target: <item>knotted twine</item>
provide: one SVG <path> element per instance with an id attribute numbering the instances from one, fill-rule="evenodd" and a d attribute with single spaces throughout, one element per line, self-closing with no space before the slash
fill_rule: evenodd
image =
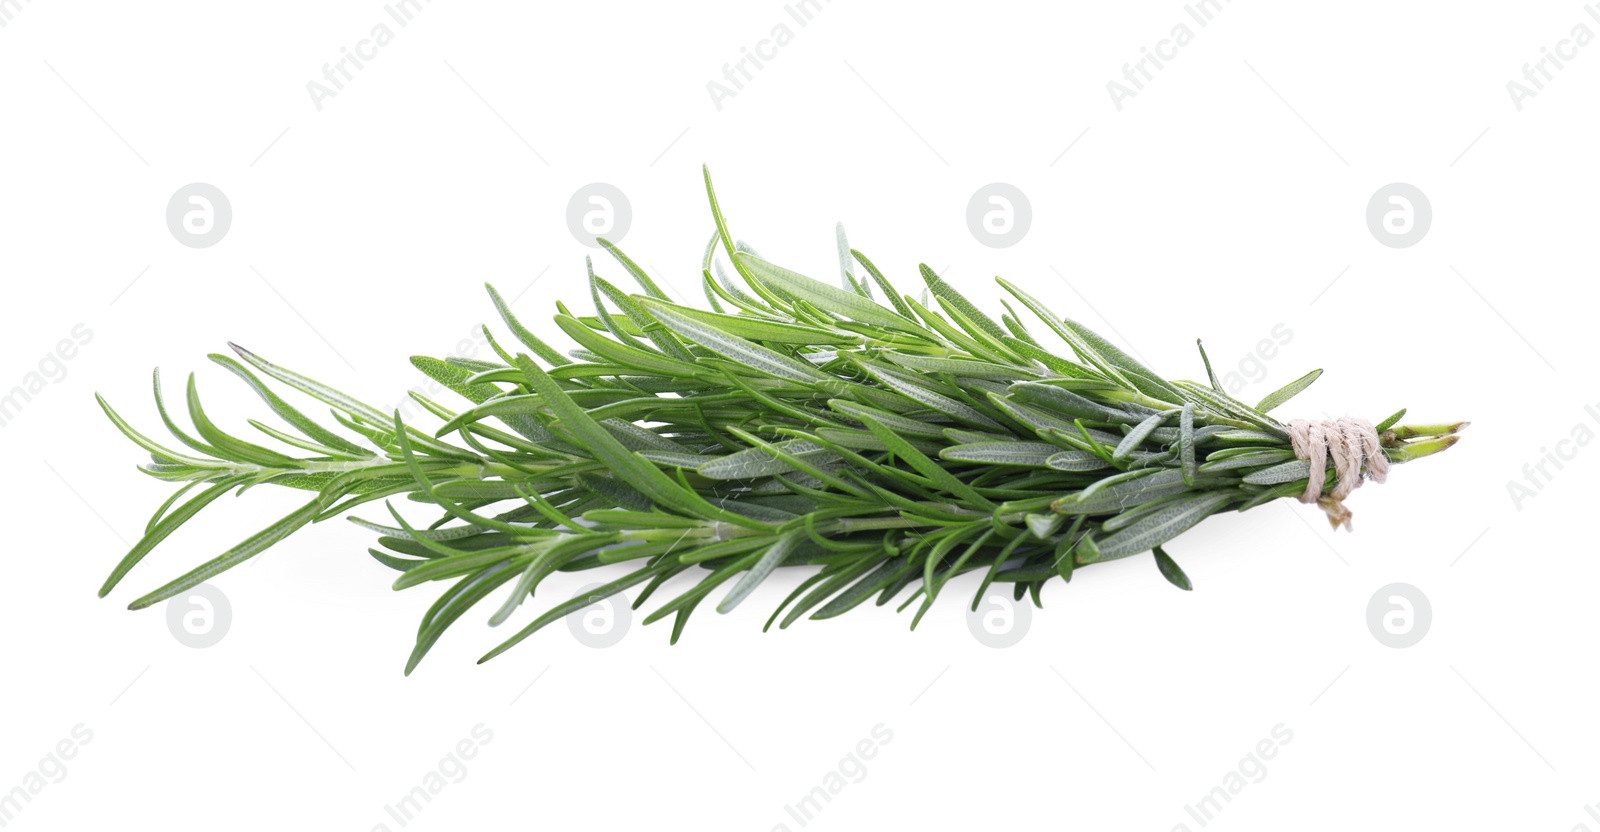
<path id="1" fill-rule="evenodd" d="M 1332 526 L 1350 528 L 1352 513 L 1342 501 L 1367 478 L 1379 483 L 1386 481 L 1389 464 L 1374 426 L 1366 419 L 1343 417 L 1335 420 L 1292 420 L 1287 423 L 1293 451 L 1298 458 L 1309 462 L 1307 489 L 1297 498 L 1304 503 L 1317 503 L 1327 515 Z M 1336 485 L 1328 494 L 1323 493 L 1327 466 L 1330 458 L 1337 477 Z"/>

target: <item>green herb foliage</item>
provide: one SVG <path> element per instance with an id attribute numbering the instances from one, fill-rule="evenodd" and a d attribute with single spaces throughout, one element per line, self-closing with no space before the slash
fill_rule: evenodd
<path id="1" fill-rule="evenodd" d="M 262 552 L 302 527 L 384 501 L 376 519 L 350 518 L 379 535 L 371 557 L 397 573 L 395 588 L 442 582 L 445 590 L 424 618 L 405 671 L 410 672 L 450 625 L 483 599 L 501 596 L 490 623 L 507 623 L 553 573 L 605 569 L 619 575 L 597 592 L 552 605 L 485 655 L 487 660 L 599 597 L 644 585 L 635 605 L 674 590 L 645 620 L 673 617 L 673 641 L 701 602 L 720 590 L 717 611 L 729 612 L 778 571 L 811 571 L 766 625 L 837 616 L 869 600 L 881 606 L 907 592 L 918 622 L 953 577 L 978 572 L 976 603 L 996 581 L 1038 600 L 1042 584 L 1089 564 L 1153 551 L 1161 575 L 1185 590 L 1191 585 L 1164 545 L 1212 514 L 1245 509 L 1305 490 L 1305 466 L 1294 459 L 1283 424 L 1266 414 L 1315 381 L 1315 371 L 1250 407 L 1211 385 L 1166 380 L 1083 325 L 1061 318 L 1010 282 L 999 284 L 1068 349 L 1043 347 L 1008 302 L 999 324 L 926 266 L 919 272 L 935 303 L 898 293 L 880 270 L 838 233 L 842 279 L 837 287 L 774 265 L 733 242 L 707 176 L 716 236 L 735 274 L 712 277 L 712 247 L 700 270 L 712 312 L 677 305 L 615 245 L 603 245 L 641 292 L 631 295 L 588 269 L 595 316 L 578 316 L 559 304 L 555 323 L 580 346 L 564 356 L 532 333 L 490 287 L 493 303 L 518 344 L 493 342 L 500 362 L 414 357 L 413 365 L 465 400 L 454 407 L 412 394 L 443 426 L 431 434 L 244 349 L 211 357 L 259 393 L 283 426 L 248 421 L 281 451 L 227 433 L 204 411 L 192 376 L 183 402 L 194 434 L 178 425 L 155 378 L 157 410 L 180 448 L 150 440 L 100 400 L 114 426 L 151 455 L 142 471 L 180 485 L 100 589 L 105 596 L 153 548 L 221 495 L 269 483 L 310 493 L 306 503 L 217 557 L 132 602 L 136 610 L 171 598 Z M 1459 424 L 1398 427 L 1383 423 L 1385 451 L 1397 463 L 1432 454 L 1454 443 Z M 330 407 L 332 424 L 314 420 L 274 392 L 271 381 Z M 415 526 L 390 501 L 398 497 L 432 507 L 432 522 Z"/>

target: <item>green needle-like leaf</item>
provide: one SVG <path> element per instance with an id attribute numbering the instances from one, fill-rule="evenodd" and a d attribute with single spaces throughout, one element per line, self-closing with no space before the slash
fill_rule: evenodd
<path id="1" fill-rule="evenodd" d="M 738 364 L 774 377 L 805 384 L 832 380 L 830 376 L 801 361 L 726 331 L 696 317 L 679 313 L 672 305 L 641 298 L 640 303 L 659 321 L 673 331 Z"/>
<path id="2" fill-rule="evenodd" d="M 1315 382 L 1322 375 L 1322 369 L 1316 369 L 1265 397 L 1255 408 L 1259 412 L 1266 413 L 1283 404 Z"/>
<path id="3" fill-rule="evenodd" d="M 762 555 L 756 563 L 729 592 L 717 608 L 717 612 L 725 614 L 731 611 L 740 603 L 781 564 L 800 541 L 805 537 L 804 532 L 799 530 L 789 532 L 779 537 Z"/>
<path id="4" fill-rule="evenodd" d="M 323 506 L 322 497 L 311 501 L 226 552 L 159 588 L 132 602 L 128 609 L 142 609 L 178 595 L 201 584 L 258 554 L 308 523 L 317 515 Z"/>
<path id="5" fill-rule="evenodd" d="M 1102 560 L 1118 559 L 1149 550 L 1178 536 L 1235 498 L 1234 493 L 1222 492 L 1197 495 L 1174 503 L 1167 507 L 1126 528 L 1116 532 L 1098 542 Z"/>
<path id="6" fill-rule="evenodd" d="M 1154 546 L 1153 552 L 1159 571 L 1173 585 L 1185 591 L 1191 591 L 1193 588 L 1189 578 L 1172 558 L 1159 546 Z"/>
<path id="7" fill-rule="evenodd" d="M 842 315 L 857 322 L 928 335 L 932 339 L 931 334 L 902 317 L 859 295 L 815 280 L 748 254 L 736 254 L 733 259 L 762 283 L 782 293 L 799 297 L 816 306 Z"/>

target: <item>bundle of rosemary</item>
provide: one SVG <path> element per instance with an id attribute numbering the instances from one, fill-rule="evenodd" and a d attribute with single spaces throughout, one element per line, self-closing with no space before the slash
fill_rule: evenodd
<path id="1" fill-rule="evenodd" d="M 839 232 L 842 286 L 819 282 L 765 261 L 731 237 L 706 174 L 715 229 L 700 266 L 709 311 L 676 304 L 632 259 L 601 241 L 641 290 L 632 294 L 588 269 L 594 314 L 582 315 L 557 302 L 556 325 L 579 346 L 564 356 L 524 326 L 491 286 L 489 294 L 520 349 L 489 340 L 500 362 L 416 357 L 412 364 L 466 400 L 458 411 L 414 392 L 412 396 L 444 424 L 431 434 L 235 345 L 237 357 L 210 355 L 256 391 L 286 427 L 249 423 L 285 448 L 275 449 L 226 433 L 204 412 L 191 374 L 185 399 L 195 436 L 175 423 L 154 380 L 158 415 L 187 453 L 148 439 L 100 399 L 115 427 L 152 455 L 141 471 L 184 486 L 163 504 L 99 591 L 103 597 L 152 549 L 219 496 L 265 483 L 313 492 L 306 504 L 222 554 L 130 604 L 135 610 L 171 598 L 262 552 L 302 527 L 396 495 L 433 507 L 437 518 L 414 525 L 387 501 L 389 522 L 350 518 L 380 535 L 371 557 L 399 573 L 394 588 L 452 581 L 424 618 L 405 672 L 409 673 L 453 622 L 508 583 L 490 624 L 506 622 L 551 574 L 621 565 L 625 571 L 593 593 L 554 605 L 484 656 L 485 661 L 596 599 L 642 584 L 635 607 L 686 572 L 692 578 L 645 620 L 674 616 L 673 642 L 699 604 L 726 583 L 716 609 L 729 612 L 780 567 L 813 567 L 766 623 L 835 617 L 873 598 L 880 606 L 908 590 L 916 625 L 952 577 L 981 572 L 974 607 L 995 582 L 1012 584 L 1018 599 L 1086 565 L 1152 551 L 1162 575 L 1186 590 L 1190 582 L 1162 546 L 1212 513 L 1245 510 L 1287 495 L 1321 503 L 1336 525 L 1349 521 L 1341 500 L 1365 477 L 1448 448 L 1464 423 L 1400 426 L 1402 411 L 1374 426 L 1357 420 L 1282 423 L 1268 414 L 1319 377 L 1313 371 L 1251 407 L 1225 395 L 1206 361 L 1210 384 L 1165 380 L 1085 327 L 1057 316 L 1012 283 L 998 281 L 1017 303 L 1069 346 L 1070 355 L 1047 349 L 1008 302 L 997 322 L 923 265 L 923 301 L 901 293 Z M 308 417 L 273 391 L 257 372 L 329 405 L 342 434 Z M 738 278 L 720 269 L 719 245 Z"/>

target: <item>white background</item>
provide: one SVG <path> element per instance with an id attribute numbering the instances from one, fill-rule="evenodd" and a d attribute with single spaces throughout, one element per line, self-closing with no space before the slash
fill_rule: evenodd
<path id="1" fill-rule="evenodd" d="M 802 28 L 776 3 L 428 4 L 319 112 L 305 86 L 387 17 L 380 3 L 32 3 L 8 4 L 0 39 L 0 221 L 6 291 L 0 391 L 20 383 L 80 323 L 93 337 L 5 426 L 0 791 L 23 785 L 79 723 L 93 734 L 6 828 L 84 829 L 136 823 L 240 829 L 399 829 L 386 812 L 481 723 L 493 736 L 407 828 L 801 828 L 787 812 L 880 723 L 894 736 L 806 828 L 1200 828 L 1185 808 L 1219 785 L 1280 722 L 1293 736 L 1207 829 L 1600 829 L 1584 805 L 1598 799 L 1593 515 L 1600 446 L 1559 445 L 1572 459 L 1520 503 L 1507 490 L 1563 438 L 1599 434 L 1594 328 L 1597 45 L 1586 46 L 1518 110 L 1505 86 L 1589 17 L 1581 4 L 1228 4 L 1202 29 L 1176 3 L 919 5 L 832 0 Z M 1473 420 L 1462 444 L 1357 493 L 1355 532 L 1332 534 L 1318 512 L 1290 501 L 1208 521 L 1171 547 L 1197 588 L 1176 592 L 1144 556 L 1101 566 L 1050 587 L 1018 646 L 993 650 L 972 637 L 956 590 L 914 632 L 888 607 L 761 634 L 766 613 L 801 577 L 782 573 L 730 617 L 703 610 L 674 648 L 666 625 L 634 626 L 615 648 L 589 649 L 557 625 L 483 667 L 472 662 L 503 637 L 474 609 L 408 679 L 400 671 L 433 586 L 391 593 L 392 574 L 362 554 L 373 535 L 341 521 L 315 526 L 215 582 L 232 603 L 231 629 L 209 650 L 183 646 L 158 609 L 128 613 L 125 604 L 298 505 L 299 495 L 261 490 L 215 504 L 100 601 L 94 591 L 169 489 L 134 470 L 143 457 L 94 406 L 96 390 L 155 436 L 148 371 L 159 364 L 173 397 L 193 370 L 212 415 L 239 432 L 265 408 L 205 355 L 234 341 L 384 408 L 420 382 L 406 357 L 445 354 L 494 315 L 480 285 L 492 280 L 545 335 L 555 298 L 587 309 L 582 246 L 567 230 L 566 202 L 586 182 L 615 184 L 633 208 L 622 247 L 691 299 L 710 221 L 699 174 L 709 162 L 734 231 L 772 259 L 825 280 L 836 274 L 833 224 L 907 288 L 924 261 L 992 308 L 1002 274 L 1180 378 L 1203 376 L 1192 341 L 1203 336 L 1219 371 L 1236 370 L 1279 323 L 1294 333 L 1240 396 L 1251 401 L 1317 366 L 1328 374 L 1282 415 Z M 233 227 L 209 249 L 179 246 L 164 221 L 168 198 L 191 181 L 215 184 L 232 202 Z M 1410 582 L 1431 599 L 1433 626 L 1415 648 L 1386 648 L 1367 631 L 1366 605 L 1379 586 Z M 1368 198 L 1391 181 L 1417 185 L 1432 203 L 1433 227 L 1411 248 L 1380 246 L 1365 223 Z M 1011 248 L 987 248 L 966 228 L 967 199 L 989 182 L 1012 183 L 1031 201 L 1031 231 Z M 1119 111 L 1106 86 L 1184 21 L 1195 37 Z M 719 110 L 706 87 L 781 22 L 794 38 Z M 541 609 L 594 577 L 560 575 L 540 591 Z"/>

